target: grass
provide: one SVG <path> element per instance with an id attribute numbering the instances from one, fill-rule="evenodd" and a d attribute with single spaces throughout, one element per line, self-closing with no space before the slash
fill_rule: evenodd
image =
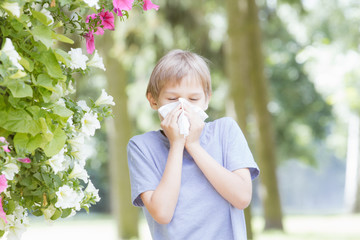
<path id="1" fill-rule="evenodd" d="M 255 235 L 254 240 L 360 240 L 360 215 L 296 215 L 294 216 L 286 216 L 284 219 L 284 232 L 278 231 L 263 231 L 264 221 L 261 217 L 255 217 L 253 222 L 254 234 Z"/>
<path id="2" fill-rule="evenodd" d="M 345 215 L 293 215 L 284 217 L 284 232 L 276 231 L 263 231 L 264 223 L 262 217 L 254 217 L 253 224 L 255 240 L 360 240 L 360 215 Z M 80 214 L 71 219 L 59 221 L 50 225 L 46 223 L 38 218 L 32 218 L 30 227 L 24 234 L 22 240 L 46 240 L 50 239 L 55 240 L 74 240 L 79 239 L 96 240 L 100 239 L 105 240 L 117 240 L 116 235 L 116 224 L 114 219 L 107 215 L 95 215 L 97 214 L 83 215 Z M 142 220 L 140 226 L 141 231 L 139 240 L 151 240 L 149 232 L 144 220 Z"/>

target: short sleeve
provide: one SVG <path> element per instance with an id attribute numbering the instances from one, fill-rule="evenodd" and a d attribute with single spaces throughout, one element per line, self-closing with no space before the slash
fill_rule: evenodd
<path id="1" fill-rule="evenodd" d="M 158 173 L 158 171 L 154 163 L 151 159 L 147 158 L 140 147 L 132 140 L 130 140 L 127 147 L 127 151 L 129 171 L 130 176 L 131 190 L 131 199 L 134 206 L 140 206 L 140 207 L 144 206 L 140 196 L 141 193 L 151 190 L 155 190 L 161 178 Z"/>
<path id="2" fill-rule="evenodd" d="M 231 118 L 226 118 L 226 125 L 224 128 L 226 129 L 226 133 L 224 141 L 225 143 L 225 167 L 231 171 L 234 171 L 238 169 L 245 168 L 249 168 L 251 176 L 252 179 L 256 178 L 259 174 L 259 169 L 256 163 L 250 150 L 246 140 L 241 130 L 236 121 Z"/>

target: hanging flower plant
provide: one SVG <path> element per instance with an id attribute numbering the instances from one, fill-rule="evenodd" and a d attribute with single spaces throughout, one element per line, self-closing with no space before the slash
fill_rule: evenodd
<path id="1" fill-rule="evenodd" d="M 79 73 L 86 75 L 90 68 L 99 68 L 105 71 L 105 67 L 95 47 L 95 36 L 103 34 L 105 30 L 114 30 L 115 15 L 124 21 L 133 6 L 146 10 L 159 8 L 148 0 L 116 0 L 110 1 L 86 0 L 80 1 L 58 0 L 6 0 L 0 2 L 0 171 L 0 237 L 5 236 L 9 239 L 20 239 L 28 224 L 28 214 L 41 216 L 50 221 L 75 215 L 78 210 L 85 209 L 89 211 L 90 206 L 101 200 L 97 190 L 92 183 L 85 168 L 88 152 L 85 145 L 85 139 L 94 136 L 96 130 L 100 128 L 100 121 L 111 115 L 111 105 L 115 105 L 112 98 L 103 89 L 99 98 L 88 105 L 84 100 L 74 102 L 69 95 L 75 92 L 73 73 Z M 81 48 L 72 48 L 67 52 L 57 47 L 56 42 L 74 44 L 73 40 L 66 35 L 68 32 L 82 36 L 85 42 L 88 55 L 84 54 Z"/>

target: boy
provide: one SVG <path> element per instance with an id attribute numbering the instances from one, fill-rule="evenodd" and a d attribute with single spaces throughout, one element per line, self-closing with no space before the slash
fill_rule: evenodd
<path id="1" fill-rule="evenodd" d="M 153 71 L 149 82 L 146 95 L 151 107 L 156 110 L 163 106 L 177 101 L 181 98 L 187 100 L 178 105 L 164 117 L 160 116 L 162 130 L 149 132 L 133 137 L 128 143 L 128 161 L 129 165 L 133 204 L 143 208 L 153 239 L 158 240 L 175 240 L 179 239 L 190 240 L 246 240 L 246 231 L 243 210 L 251 202 L 252 188 L 251 180 L 258 176 L 259 170 L 253 158 L 243 134 L 235 121 L 230 118 L 222 118 L 205 124 L 194 109 L 206 110 L 211 96 L 211 80 L 209 70 L 203 58 L 193 53 L 180 50 L 173 50 L 160 59 Z M 185 137 L 179 133 L 178 119 L 184 113 L 190 124 L 189 134 Z"/>

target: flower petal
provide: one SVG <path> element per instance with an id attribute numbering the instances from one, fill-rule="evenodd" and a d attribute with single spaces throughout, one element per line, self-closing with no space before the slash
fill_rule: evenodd
<path id="1" fill-rule="evenodd" d="M 93 32 L 91 31 L 85 35 L 86 43 L 87 52 L 90 54 L 92 54 L 94 52 L 95 48 L 95 46 Z"/>
<path id="2" fill-rule="evenodd" d="M 134 0 L 113 0 L 114 12 L 116 12 L 118 16 L 123 16 L 121 11 L 123 10 L 127 11 L 131 10 L 132 6 Z"/>
<path id="3" fill-rule="evenodd" d="M 159 6 L 152 3 L 151 0 L 144 0 L 143 10 L 146 11 L 151 9 L 155 9 L 157 11 L 159 8 Z"/>

